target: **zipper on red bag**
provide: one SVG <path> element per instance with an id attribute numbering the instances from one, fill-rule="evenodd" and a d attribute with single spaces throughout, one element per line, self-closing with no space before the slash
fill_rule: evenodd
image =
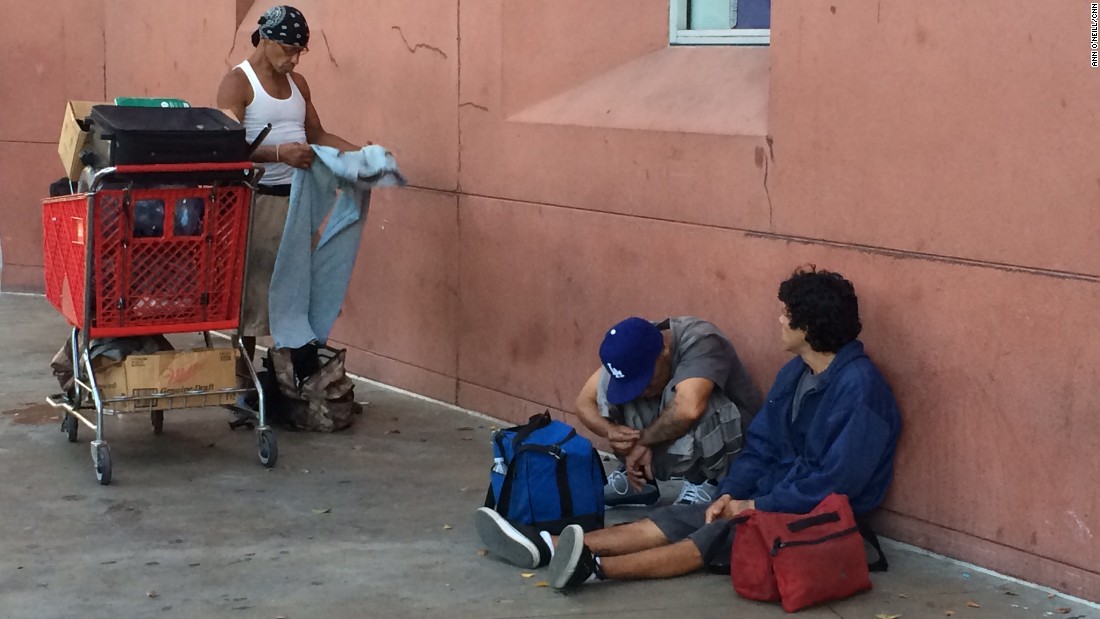
<path id="1" fill-rule="evenodd" d="M 829 534 L 813 540 L 806 540 L 784 541 L 779 537 L 774 540 L 770 554 L 775 557 L 781 548 L 821 544 L 831 540 L 858 532 L 858 527 L 851 527 L 851 528 Z"/>

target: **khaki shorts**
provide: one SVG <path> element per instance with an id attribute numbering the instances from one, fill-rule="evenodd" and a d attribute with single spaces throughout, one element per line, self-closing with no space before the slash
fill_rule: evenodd
<path id="1" fill-rule="evenodd" d="M 289 208 L 289 197 L 254 194 L 252 224 L 249 242 L 249 249 L 242 301 L 242 318 L 239 327 L 239 335 L 255 337 L 270 335 L 268 312 L 268 293 L 278 251 L 283 234 Z"/>

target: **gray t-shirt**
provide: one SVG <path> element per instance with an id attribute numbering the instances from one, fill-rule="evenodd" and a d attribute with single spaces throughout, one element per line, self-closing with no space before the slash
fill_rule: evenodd
<path id="1" fill-rule="evenodd" d="M 701 474 L 716 481 L 726 473 L 729 461 L 742 449 L 743 433 L 762 404 L 762 395 L 756 388 L 728 339 L 710 322 L 694 317 L 674 317 L 657 324 L 660 329 L 670 331 L 670 355 L 671 377 L 660 398 L 640 398 L 619 406 L 610 405 L 605 397 L 610 375 L 603 369 L 597 392 L 597 401 L 602 414 L 632 428 L 641 429 L 650 426 L 675 399 L 675 387 L 688 378 L 706 378 L 716 385 L 708 399 L 706 412 L 687 434 L 667 444 L 654 448 L 653 470 L 657 479 L 667 479 L 671 476 Z"/>
<path id="2" fill-rule="evenodd" d="M 792 423 L 796 420 L 800 411 L 801 405 L 805 395 L 816 388 L 820 383 L 824 373 L 814 374 L 807 365 L 803 371 L 796 388 L 792 409 L 791 418 Z"/>
<path id="3" fill-rule="evenodd" d="M 752 418 L 762 405 L 763 399 L 761 392 L 757 389 L 729 339 L 711 322 L 691 316 L 669 318 L 657 324 L 659 329 L 671 331 L 670 346 L 671 378 L 662 395 L 660 406 L 661 411 L 674 401 L 676 384 L 688 378 L 705 378 L 711 380 L 719 391 L 735 403 L 742 415 L 742 427 L 747 428 Z M 599 385 L 597 399 L 602 410 L 607 411 L 606 389 L 610 377 L 604 369 Z"/>

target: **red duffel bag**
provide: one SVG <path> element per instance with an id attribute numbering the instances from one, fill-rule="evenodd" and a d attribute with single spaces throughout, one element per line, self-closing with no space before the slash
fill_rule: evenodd
<path id="1" fill-rule="evenodd" d="M 802 515 L 746 510 L 735 519 L 736 527 L 731 558 L 731 578 L 736 592 L 746 598 L 763 601 L 780 601 L 785 611 L 792 612 L 827 601 L 844 598 L 872 587 L 868 571 L 886 571 L 887 563 L 872 530 L 857 524 L 846 495 L 830 494 L 810 513 Z M 879 559 L 869 568 L 863 543 L 864 535 L 879 553 Z"/>

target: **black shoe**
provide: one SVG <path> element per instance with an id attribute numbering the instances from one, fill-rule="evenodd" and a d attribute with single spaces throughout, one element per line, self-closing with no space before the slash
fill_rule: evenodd
<path id="1" fill-rule="evenodd" d="M 537 531 L 530 527 L 517 527 L 506 520 L 495 511 L 487 507 L 477 509 L 474 518 L 475 526 L 482 540 L 493 554 L 502 558 L 514 565 L 525 568 L 533 568 L 545 566 L 549 562 L 550 552 L 546 544 Z"/>
<path id="2" fill-rule="evenodd" d="M 559 537 L 554 555 L 549 564 L 550 580 L 552 586 L 557 589 L 573 588 L 585 582 L 594 575 L 600 580 L 606 579 L 605 574 L 588 547 L 584 545 L 583 540 L 584 535 L 583 530 L 579 525 L 568 525 Z"/>

